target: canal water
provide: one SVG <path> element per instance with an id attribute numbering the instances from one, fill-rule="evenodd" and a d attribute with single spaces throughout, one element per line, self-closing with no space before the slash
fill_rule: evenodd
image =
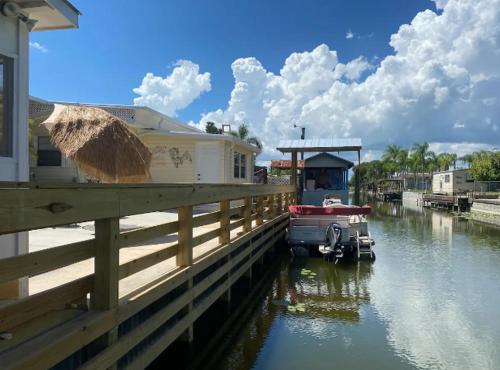
<path id="1" fill-rule="evenodd" d="M 374 205 L 375 212 L 370 219 L 370 230 L 376 242 L 377 261 L 335 265 L 318 258 L 313 258 L 291 261 L 285 256 L 258 304 L 215 367 L 228 370 L 251 369 L 265 370 L 288 369 L 500 369 L 500 230 L 444 213 L 414 207 L 406 208 L 399 204 L 379 204 Z"/>

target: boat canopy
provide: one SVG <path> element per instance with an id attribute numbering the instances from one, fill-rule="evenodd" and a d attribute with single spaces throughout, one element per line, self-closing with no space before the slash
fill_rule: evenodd
<path id="1" fill-rule="evenodd" d="M 324 207 L 320 206 L 298 205 L 292 205 L 288 207 L 292 217 L 305 216 L 322 216 L 326 215 L 339 216 L 364 215 L 367 215 L 371 213 L 371 207 L 367 205 L 359 207 L 360 206 L 344 206 Z"/>

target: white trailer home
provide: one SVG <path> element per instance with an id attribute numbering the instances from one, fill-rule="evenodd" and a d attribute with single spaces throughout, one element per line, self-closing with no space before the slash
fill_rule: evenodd
<path id="1" fill-rule="evenodd" d="M 433 174 L 432 185 L 432 190 L 434 194 L 456 195 L 460 194 L 464 194 L 470 192 L 474 190 L 474 181 L 471 177 L 468 169 L 457 169 L 455 170 L 451 170 L 439 172 Z"/>
<path id="2" fill-rule="evenodd" d="M 78 28 L 79 11 L 68 2 L 64 0 L 53 0 L 27 1 L 16 0 L 12 1 L 0 1 L 0 181 L 9 182 L 29 181 L 28 136 L 28 95 L 29 32 L 74 28 Z M 27 252 L 28 242 L 26 233 L 19 233 L 0 236 L 0 258 L 22 254 Z M 27 294 L 27 283 L 25 279 L 0 285 L 0 299 L 8 299 Z"/>

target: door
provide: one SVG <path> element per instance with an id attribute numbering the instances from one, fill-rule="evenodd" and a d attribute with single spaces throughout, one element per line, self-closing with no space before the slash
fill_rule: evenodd
<path id="1" fill-rule="evenodd" d="M 201 142 L 196 144 L 196 154 L 195 181 L 199 183 L 220 183 L 221 181 L 220 177 L 221 155 L 222 145 L 219 144 L 221 143 Z"/>

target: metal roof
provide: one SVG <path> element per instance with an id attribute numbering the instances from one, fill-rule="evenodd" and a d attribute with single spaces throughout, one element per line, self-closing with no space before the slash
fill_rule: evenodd
<path id="1" fill-rule="evenodd" d="M 277 149 L 283 153 L 288 152 L 331 152 L 354 151 L 361 150 L 362 146 L 361 138 L 313 138 L 315 139 L 299 140 L 283 140 L 279 142 Z"/>

